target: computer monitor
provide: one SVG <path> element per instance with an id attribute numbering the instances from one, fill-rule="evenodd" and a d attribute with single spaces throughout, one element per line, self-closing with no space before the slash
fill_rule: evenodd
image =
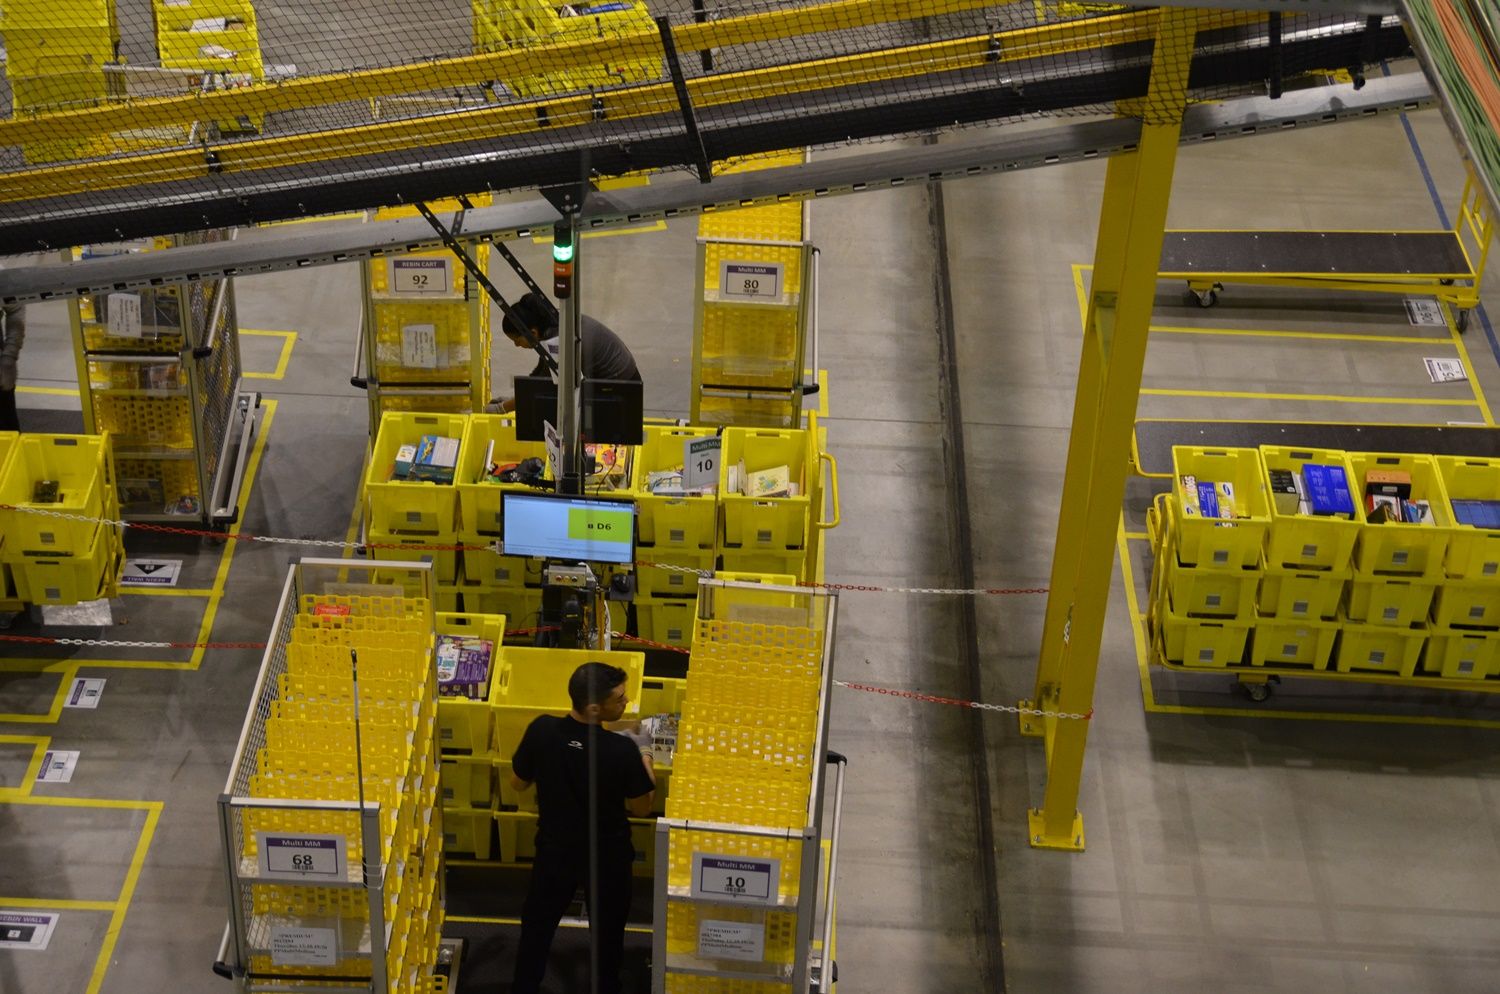
<path id="1" fill-rule="evenodd" d="M 582 382 L 580 432 L 585 443 L 641 444 L 643 440 L 643 384 L 637 380 L 586 379 Z M 544 423 L 556 423 L 558 390 L 556 384 L 549 376 L 516 376 L 515 381 L 515 410 L 517 439 L 523 441 L 545 441 Z"/>
<path id="2" fill-rule="evenodd" d="M 521 441 L 545 441 L 544 423 L 554 423 L 557 419 L 557 386 L 550 376 L 515 376 L 515 418 L 517 439 Z"/>
<path id="3" fill-rule="evenodd" d="M 581 431 L 585 442 L 637 445 L 643 443 L 643 393 L 642 382 L 638 380 L 585 379 L 582 385 L 582 418 Z"/>
<path id="4" fill-rule="evenodd" d="M 557 495 L 508 492 L 503 494 L 503 547 L 505 554 L 593 562 L 627 564 L 634 562 L 635 510 L 634 502 Z"/>

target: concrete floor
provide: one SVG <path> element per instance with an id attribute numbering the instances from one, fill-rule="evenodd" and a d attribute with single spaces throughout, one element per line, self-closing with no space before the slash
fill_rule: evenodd
<path id="1" fill-rule="evenodd" d="M 1498 717 L 1483 699 L 1425 701 L 1449 723 L 1307 719 L 1308 709 L 1345 717 L 1400 706 L 1399 693 L 1301 684 L 1252 711 L 1222 677 L 1172 681 L 1146 673 L 1138 658 L 1131 610 L 1150 569 L 1143 542 L 1127 537 L 1111 601 L 1082 798 L 1089 850 L 1080 856 L 1029 849 L 1024 810 L 1042 798 L 1042 750 L 1005 715 L 984 715 L 982 754 L 970 711 L 840 690 L 831 744 L 851 758 L 839 896 L 840 990 L 851 992 L 1493 991 L 1494 939 L 1500 920 L 1500 800 L 1493 730 L 1461 722 Z M 822 361 L 829 371 L 829 445 L 839 459 L 844 521 L 828 542 L 829 580 L 938 587 L 958 583 L 966 556 L 980 587 L 1044 587 L 1048 576 L 1081 332 L 1077 282 L 1088 278 L 1104 165 L 1091 163 L 947 184 L 938 219 L 932 190 L 912 188 L 815 203 L 811 235 L 825 250 Z M 0 992 L 228 991 L 209 971 L 226 915 L 215 807 L 258 660 L 256 651 L 25 650 L 0 647 L 0 908 L 42 906 L 64 913 L 48 952 L 0 952 Z M 1378 421 L 1488 420 L 1482 396 L 1500 397 L 1500 350 L 1486 324 L 1463 339 L 1477 378 L 1471 383 L 1430 385 L 1421 358 L 1457 354 L 1447 331 L 1409 327 L 1398 299 L 1317 298 L 1231 288 L 1212 312 L 1184 305 L 1178 287 L 1162 284 L 1155 324 L 1172 328 L 1152 338 L 1142 416 Z M 1450 214 L 1463 177 L 1440 117 L 1429 111 L 1404 122 L 1392 117 L 1183 151 L 1170 214 L 1176 226 L 1433 227 L 1438 218 L 1413 146 L 1417 142 Z M 241 327 L 298 333 L 286 377 L 253 381 L 267 396 L 269 423 L 243 526 L 265 534 L 340 538 L 347 533 L 365 441 L 365 398 L 348 386 L 358 271 L 346 266 L 240 280 Z M 632 343 L 654 413 L 688 412 L 694 222 L 584 243 L 587 307 Z M 291 549 L 131 539 L 130 552 L 185 559 L 184 596 L 122 596 L 111 637 L 264 639 Z M 971 694 L 963 602 L 947 597 L 851 593 L 841 597 L 839 677 L 955 697 Z M 1007 705 L 1030 693 L 1045 598 L 1017 595 L 980 598 L 975 609 L 981 699 Z M 23 366 L 23 421 L 78 406 L 63 308 L 36 306 Z M 950 366 L 958 372 L 972 543 L 958 549 L 953 536 Z M 27 763 L 37 745 L 82 752 L 72 783 L 24 788 Z M 108 679 L 98 711 L 53 710 L 54 697 L 75 673 Z M 245 335 L 245 368 L 273 371 L 281 337 Z M 1126 535 L 1138 532 L 1152 488 L 1134 482 L 1123 510 Z M 526 371 L 524 354 L 499 350 L 497 376 Z M 984 891 L 983 861 L 993 861 L 999 895 Z M 1160 394 L 1181 389 L 1235 392 L 1235 397 Z M 1359 399 L 1272 400 L 1264 392 Z M 501 935 L 488 951 L 503 959 L 513 938 Z M 543 248 L 525 244 L 523 259 L 539 267 Z M 997 914 L 1004 945 L 994 948 L 988 922 Z M 941 330 L 950 320 L 955 352 L 945 355 Z"/>

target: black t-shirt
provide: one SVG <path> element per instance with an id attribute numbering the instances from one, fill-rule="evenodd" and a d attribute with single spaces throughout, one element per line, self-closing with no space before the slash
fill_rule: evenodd
<path id="1" fill-rule="evenodd" d="M 576 721 L 571 717 L 542 715 L 529 725 L 512 759 L 514 775 L 536 784 L 539 812 L 537 843 L 569 848 L 582 848 L 588 845 L 587 801 L 590 740 L 597 759 L 596 808 L 600 842 L 629 840 L 629 827 L 624 801 L 650 793 L 654 786 L 642 763 L 639 748 L 626 736 Z"/>
<path id="2" fill-rule="evenodd" d="M 604 379 L 641 381 L 641 376 L 631 353 L 619 336 L 606 326 L 585 314 L 580 321 L 582 351 L 582 376 L 592 379 Z M 539 360 L 531 375 L 536 376 L 550 375 L 546 363 Z M 544 342 L 557 337 L 558 327 L 554 325 L 542 333 Z"/>

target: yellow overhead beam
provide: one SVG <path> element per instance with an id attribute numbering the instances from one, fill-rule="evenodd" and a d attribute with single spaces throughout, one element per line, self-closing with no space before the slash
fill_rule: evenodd
<path id="1" fill-rule="evenodd" d="M 758 99 L 1062 54 L 1153 39 L 1160 13 L 1150 10 L 1090 20 L 1025 28 L 994 35 L 979 36 L 688 80 L 689 99 L 700 109 L 738 101 Z M 594 96 L 582 94 L 301 134 L 231 143 L 217 147 L 213 169 L 218 175 L 350 157 L 430 148 L 483 136 L 491 138 L 587 123 L 595 119 Z M 200 178 L 210 169 L 199 149 L 182 149 L 0 174 L 0 202 Z M 678 112 L 677 96 L 669 82 L 623 88 L 609 93 L 604 104 L 610 121 Z M 1264 15 L 1239 11 L 1213 16 L 1215 26 L 1250 23 Z M 270 101 L 279 100 L 278 86 L 232 91 L 250 97 L 258 94 Z M 275 109 L 269 101 L 249 111 L 257 115 Z"/>

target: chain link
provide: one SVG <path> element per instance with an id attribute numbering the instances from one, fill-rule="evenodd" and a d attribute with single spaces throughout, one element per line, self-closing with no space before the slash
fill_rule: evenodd
<path id="1" fill-rule="evenodd" d="M 18 511 L 67 520 L 108 525 L 118 530 L 133 529 L 162 533 L 315 548 L 366 550 L 397 549 L 408 551 L 478 551 L 503 552 L 498 542 L 484 545 L 365 543 L 335 539 L 294 538 L 246 533 L 225 533 L 144 522 L 132 522 L 36 508 L 0 504 L 0 510 Z M 889 586 L 843 583 L 812 582 L 802 585 L 815 589 L 835 591 L 957 596 L 1024 595 L 1048 593 L 1047 587 L 1011 588 L 944 588 Z M 648 561 L 638 561 L 636 565 L 667 571 L 695 575 L 701 578 L 713 578 L 715 571 Z"/>
<path id="2" fill-rule="evenodd" d="M 994 704 L 940 696 L 923 693 L 835 680 L 834 685 L 842 688 L 931 703 L 937 703 L 986 711 L 1022 715 L 1028 715 L 1069 720 L 1093 720 L 1093 708 L 1085 713 L 1058 712 L 1019 706 Z"/>

